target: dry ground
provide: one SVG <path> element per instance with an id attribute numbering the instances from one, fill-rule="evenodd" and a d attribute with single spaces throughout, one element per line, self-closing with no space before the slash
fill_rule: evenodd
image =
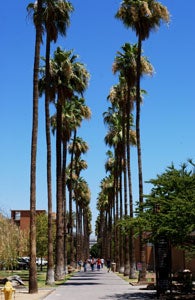
<path id="1" fill-rule="evenodd" d="M 25 299 L 32 300 L 41 300 L 45 298 L 53 289 L 39 289 L 38 293 L 34 294 L 29 294 L 27 289 L 17 289 L 16 287 L 15 292 L 13 295 L 13 299 L 18 300 L 27 300 Z M 1 295 L 0 299 L 4 299 L 3 291 L 2 293 L 1 291 Z"/>

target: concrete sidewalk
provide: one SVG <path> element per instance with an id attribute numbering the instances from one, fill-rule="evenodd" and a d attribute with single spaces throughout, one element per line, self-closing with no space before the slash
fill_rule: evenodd
<path id="1" fill-rule="evenodd" d="M 42 299 L 47 300 L 59 300 L 63 299 L 78 300 L 86 300 L 90 299 L 95 300 L 99 299 L 114 300 L 130 299 L 137 300 L 143 299 L 147 300 L 150 299 L 154 299 L 155 291 L 151 291 L 145 290 L 146 286 L 133 286 L 128 283 L 112 272 L 107 272 L 106 268 L 104 268 L 99 271 L 97 270 L 92 271 L 88 269 L 87 272 L 80 271 L 80 272 L 74 274 L 74 276 L 65 283 L 61 285 L 47 296 Z"/>

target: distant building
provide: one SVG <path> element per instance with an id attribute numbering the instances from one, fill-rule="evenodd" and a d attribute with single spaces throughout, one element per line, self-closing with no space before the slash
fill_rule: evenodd
<path id="1" fill-rule="evenodd" d="M 97 238 L 93 236 L 94 237 L 91 237 L 89 241 L 89 244 L 90 250 L 92 246 L 97 243 Z"/>
<path id="2" fill-rule="evenodd" d="M 11 210 L 11 218 L 14 223 L 22 230 L 29 230 L 30 228 L 30 210 Z M 46 210 L 36 210 L 36 213 L 37 215 L 42 214 L 46 214 Z"/>

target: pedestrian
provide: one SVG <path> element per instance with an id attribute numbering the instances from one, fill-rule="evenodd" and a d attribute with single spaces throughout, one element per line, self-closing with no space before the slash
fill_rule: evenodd
<path id="1" fill-rule="evenodd" d="M 111 266 L 111 261 L 109 257 L 106 262 L 107 267 L 107 271 L 110 272 Z"/>
<path id="2" fill-rule="evenodd" d="M 96 263 L 97 265 L 97 270 L 100 271 L 101 263 L 101 262 L 100 258 L 98 258 Z"/>
<path id="3" fill-rule="evenodd" d="M 88 271 L 87 270 L 87 261 L 88 263 L 87 259 L 86 259 L 83 264 L 84 272 Z"/>
<path id="4" fill-rule="evenodd" d="M 92 257 L 91 261 L 90 265 L 91 263 L 91 270 L 94 271 L 94 267 L 95 263 L 96 263 L 94 258 Z"/>
<path id="5" fill-rule="evenodd" d="M 101 268 L 105 267 L 104 266 L 104 258 L 101 258 Z"/>
<path id="6" fill-rule="evenodd" d="M 81 270 L 82 262 L 81 258 L 78 262 L 78 266 L 79 272 Z"/>

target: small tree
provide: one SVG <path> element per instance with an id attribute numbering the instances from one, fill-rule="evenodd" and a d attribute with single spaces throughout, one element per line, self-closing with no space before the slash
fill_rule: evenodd
<path id="1" fill-rule="evenodd" d="M 46 213 L 42 213 L 37 215 L 36 220 L 37 235 L 36 242 L 37 252 L 37 256 L 41 258 L 47 257 L 48 251 L 48 216 Z M 52 227 L 53 240 L 54 246 L 55 246 L 56 233 L 56 226 L 55 222 L 53 222 Z M 55 253 L 55 251 L 54 251 L 54 255 Z"/>
<path id="2" fill-rule="evenodd" d="M 100 244 L 97 243 L 95 244 L 91 247 L 90 252 L 91 257 L 96 257 L 96 258 L 101 256 L 101 248 Z"/>
<path id="3" fill-rule="evenodd" d="M 171 246 L 186 249 L 188 250 L 188 255 L 194 251 L 194 238 L 192 234 L 195 229 L 195 174 L 189 169 L 187 164 L 182 164 L 178 171 L 173 164 L 167 168 L 163 174 L 157 175 L 157 179 L 152 179 L 147 182 L 153 185 L 153 187 L 150 194 L 145 196 L 145 201 L 137 210 L 137 217 L 133 220 L 126 219 L 121 223 L 124 227 L 128 224 L 137 228 L 137 234 L 139 234 L 140 227 L 143 233 L 144 231 L 145 241 L 149 240 L 155 244 L 155 256 L 157 283 L 157 294 L 164 293 L 168 288 L 170 282 L 171 262 L 171 255 L 170 257 Z"/>
<path id="4" fill-rule="evenodd" d="M 22 255 L 28 253 L 28 243 L 29 239 L 28 239 L 26 234 L 19 229 L 11 220 L 1 214 L 0 215 L 0 260 L 2 263 L 1 267 L 5 267 L 7 269 L 13 269 L 15 265 L 17 262 L 17 258 Z"/>
<path id="5" fill-rule="evenodd" d="M 47 214 L 42 213 L 38 215 L 37 214 L 36 223 L 37 233 L 36 242 L 37 252 L 37 256 L 41 258 L 41 270 L 42 268 L 42 258 L 47 256 L 48 249 L 48 228 L 47 230 L 48 222 L 48 218 Z"/>
<path id="6" fill-rule="evenodd" d="M 190 245 L 190 235 L 195 229 L 195 175 L 192 171 L 188 171 L 187 164 L 182 164 L 181 168 L 177 170 L 172 163 L 172 165 L 166 169 L 165 174 L 157 175 L 157 179 L 152 179 L 147 182 L 153 185 L 150 195 L 145 196 L 146 200 L 143 206 L 144 212 L 139 214 L 139 219 L 142 223 L 146 224 L 148 229 L 147 231 L 151 233 L 149 236 L 153 241 L 157 241 L 159 236 L 164 235 L 171 241 L 172 245 L 185 247 Z"/>

